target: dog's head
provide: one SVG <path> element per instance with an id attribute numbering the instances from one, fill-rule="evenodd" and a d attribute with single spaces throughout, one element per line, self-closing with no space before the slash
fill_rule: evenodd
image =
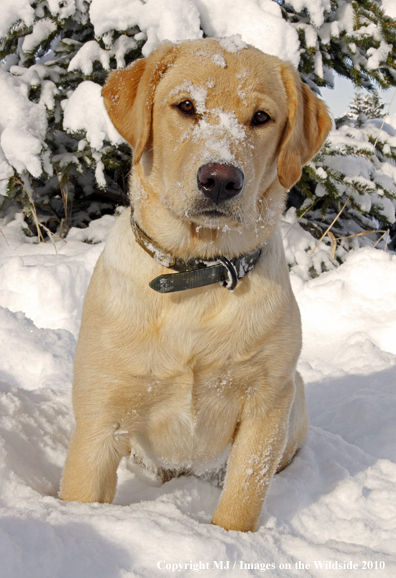
<path id="1" fill-rule="evenodd" d="M 193 243 L 199 254 L 219 253 L 220 246 L 232 253 L 246 251 L 269 238 L 284 207 L 285 193 L 300 178 L 302 166 L 319 150 L 331 127 L 326 107 L 301 80 L 291 65 L 232 38 L 188 41 L 175 44 L 163 43 L 147 58 L 136 61 L 126 69 L 112 72 L 102 92 L 108 113 L 117 130 L 133 148 L 132 201 L 138 214 L 151 214 L 151 234 L 153 234 L 153 213 L 160 208 L 161 219 L 180 232 L 176 248 Z M 165 232 L 161 232 L 168 250 L 174 250 Z M 235 239 L 236 232 L 240 233 L 237 250 Z M 209 239 L 214 248 L 207 248 Z"/>

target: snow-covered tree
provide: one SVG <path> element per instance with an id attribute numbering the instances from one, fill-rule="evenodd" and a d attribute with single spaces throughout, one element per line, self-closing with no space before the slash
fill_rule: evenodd
<path id="1" fill-rule="evenodd" d="M 357 119 L 362 115 L 363 115 L 362 121 L 369 119 L 377 119 L 386 117 L 386 112 L 384 112 L 385 106 L 381 99 L 377 89 L 375 89 L 370 93 L 365 94 L 360 90 L 356 92 L 354 98 L 350 104 L 348 110 L 346 118 Z"/>
<path id="2" fill-rule="evenodd" d="M 348 77 L 357 85 L 372 90 L 377 84 L 385 88 L 396 84 L 396 8 L 392 0 L 164 0 L 2 0 L 0 28 L 0 202 L 23 201 L 28 219 L 30 215 L 50 229 L 65 232 L 69 223 L 82 224 L 94 216 L 113 209 L 115 204 L 126 204 L 126 182 L 130 161 L 129 148 L 111 125 L 104 110 L 100 90 L 110 69 L 123 67 L 138 57 L 148 55 L 160 41 L 240 34 L 244 40 L 266 52 L 291 61 L 299 70 L 304 80 L 317 92 L 321 86 L 332 86 L 335 73 Z M 361 197 L 376 195 L 370 204 L 353 195 L 349 202 L 368 226 L 383 223 L 387 226 L 392 222 L 393 190 L 390 183 L 378 186 L 387 165 L 392 166 L 394 151 L 386 152 L 380 137 L 374 151 L 373 137 L 351 121 L 336 132 L 345 131 L 344 147 L 329 145 L 305 170 L 296 190 L 308 198 L 303 206 L 316 200 L 315 206 L 305 214 L 306 225 L 318 236 L 317 225 L 322 218 L 323 228 L 337 208 L 349 196 L 349 170 L 351 160 L 362 159 L 369 167 L 362 177 L 370 181 L 375 173 L 376 184 L 364 187 L 361 180 L 355 187 Z"/>
<path id="3" fill-rule="evenodd" d="M 380 119 L 385 116 L 376 85 L 386 88 L 396 85 L 396 35 L 395 30 L 396 4 L 386 1 L 380 2 L 362 0 L 349 2 L 302 0 L 280 2 L 284 13 L 298 30 L 302 51 L 299 66 L 300 73 L 313 90 L 333 84 L 333 71 L 350 79 L 359 88 L 363 87 L 369 91 L 366 97 L 360 96 L 360 90 L 351 108 L 352 113 L 339 120 L 321 152 L 304 168 L 302 177 L 290 195 L 297 199 L 296 217 L 300 218 L 299 222 L 313 237 L 307 241 L 307 250 L 313 250 L 325 233 L 322 245 L 325 250 L 311 259 L 315 274 L 343 259 L 348 249 L 364 244 L 373 244 L 383 237 L 382 247 L 389 238 L 389 233 L 395 220 L 396 194 L 396 123 L 394 119 L 382 127 Z"/>
<path id="4" fill-rule="evenodd" d="M 352 248 L 367 244 L 383 247 L 393 238 L 395 233 L 396 185 L 396 114 L 384 120 L 383 105 L 376 90 L 364 96 L 358 92 L 346 115 L 336 121 L 336 125 L 319 154 L 304 167 L 302 178 L 291 193 L 291 199 L 297 209 L 295 215 L 301 219 L 300 224 L 314 236 L 308 245 L 311 250 L 324 235 L 322 248 L 328 249 L 315 262 L 317 274 L 324 268 L 328 269 L 337 261 L 342 261 L 347 251 Z"/>
<path id="5" fill-rule="evenodd" d="M 35 206 L 39 211 L 39 220 L 52 230 L 60 228 L 65 234 L 73 216 L 73 223 L 81 224 L 106 211 L 113 212 L 115 203 L 122 204 L 126 202 L 126 176 L 129 170 L 130 158 L 129 149 L 107 120 L 100 96 L 100 89 L 111 67 L 124 67 L 141 54 L 140 47 L 142 43 L 132 37 L 137 30 L 127 30 L 125 34 L 115 31 L 100 39 L 95 39 L 94 29 L 89 16 L 88 2 L 70 0 L 63 2 L 41 0 L 19 8 L 9 3 L 7 20 L 0 25 L 0 34 L 6 32 L 0 44 L 0 58 L 4 59 L 0 71 L 0 124 L 1 138 L 0 161 L 0 192 L 7 192 L 9 199 L 17 198 L 22 200 L 31 223 Z"/>
<path id="6" fill-rule="evenodd" d="M 333 71 L 352 80 L 356 86 L 361 86 L 372 90 L 377 82 L 383 89 L 396 84 L 395 64 L 396 52 L 396 37 L 395 24 L 392 18 L 396 18 L 396 7 L 392 0 L 342 0 L 279 0 L 284 16 L 298 30 L 301 49 L 299 69 L 311 86 L 332 86 L 334 77 Z"/>
<path id="7" fill-rule="evenodd" d="M 297 209 L 290 208 L 288 218 L 293 225 L 299 216 L 299 224 L 312 235 L 307 240 L 306 249 L 310 254 L 317 245 L 318 240 L 324 238 L 317 256 L 312 258 L 312 274 L 318 274 L 324 269 L 328 269 L 344 259 L 348 250 L 366 244 L 375 244 L 382 238 L 380 246 L 384 247 L 385 243 L 389 238 L 389 231 L 395 222 L 396 192 L 396 120 L 395 115 L 384 123 L 379 119 L 362 121 L 358 119 L 344 119 L 342 125 L 332 131 L 320 153 L 304 167 L 303 174 L 297 188 L 303 195 Z M 294 263 L 292 254 L 289 262 Z"/>

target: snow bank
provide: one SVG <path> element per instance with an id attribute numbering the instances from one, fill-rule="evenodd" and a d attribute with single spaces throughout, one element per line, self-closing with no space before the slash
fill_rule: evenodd
<path id="1" fill-rule="evenodd" d="M 6 241 L 0 233 L 0 545 L 1 575 L 10 578 L 80 578 L 153 578 L 171 575 L 190 577 L 200 572 L 207 577 L 272 575 L 277 577 L 314 576 L 346 577 L 350 571 L 342 566 L 355 565 L 353 575 L 392 578 L 395 574 L 396 483 L 396 344 L 396 255 L 366 248 L 352 253 L 341 267 L 308 281 L 292 271 L 291 278 L 303 319 L 304 345 L 299 367 L 306 382 L 311 425 L 307 441 L 290 466 L 273 479 L 256 534 L 231 533 L 209 524 L 220 494 L 220 488 L 195 477 L 180 477 L 160 486 L 148 473 L 124 460 L 119 469 L 118 491 L 113 505 L 67 503 L 58 501 L 57 492 L 73 424 L 71 404 L 72 359 L 79 323 L 83 294 L 114 218 L 106 215 L 84 230 L 72 229 L 66 242 L 57 241 L 58 255 L 50 243 L 38 245 L 21 233 L 21 219 L 0 222 Z M 301 251 L 308 242 L 295 226 L 292 234 Z M 339 564 L 327 569 L 325 564 Z"/>

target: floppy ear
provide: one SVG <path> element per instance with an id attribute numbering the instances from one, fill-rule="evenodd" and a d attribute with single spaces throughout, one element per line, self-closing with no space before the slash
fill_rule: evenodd
<path id="1" fill-rule="evenodd" d="M 320 149 L 332 126 L 332 122 L 326 106 L 301 80 L 298 74 L 290 64 L 282 63 L 282 78 L 286 93 L 288 112 L 288 118 L 281 142 L 277 165 L 279 181 L 284 188 L 289 189 L 300 179 L 303 165 L 309 161 Z"/>
<path id="2" fill-rule="evenodd" d="M 170 43 L 162 43 L 149 57 L 137 60 L 125 69 L 113 71 L 109 76 L 102 90 L 105 106 L 110 118 L 118 132 L 133 147 L 133 165 L 138 163 L 150 137 L 151 121 L 155 87 L 168 67 L 175 61 L 177 53 L 177 47 Z"/>

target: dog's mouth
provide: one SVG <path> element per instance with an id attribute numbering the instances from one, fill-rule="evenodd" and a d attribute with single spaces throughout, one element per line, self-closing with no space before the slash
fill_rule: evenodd
<path id="1" fill-rule="evenodd" d="M 201 216 L 205 218 L 215 219 L 220 218 L 230 218 L 228 217 L 230 216 L 223 212 L 216 209 L 208 209 L 200 212 L 195 215 L 196 216 Z"/>
<path id="2" fill-rule="evenodd" d="M 188 219 L 191 221 L 202 227 L 206 227 L 210 229 L 227 226 L 233 228 L 239 225 L 241 221 L 235 214 L 228 210 L 221 210 L 218 208 L 209 207 L 207 208 L 200 208 L 188 214 Z"/>

